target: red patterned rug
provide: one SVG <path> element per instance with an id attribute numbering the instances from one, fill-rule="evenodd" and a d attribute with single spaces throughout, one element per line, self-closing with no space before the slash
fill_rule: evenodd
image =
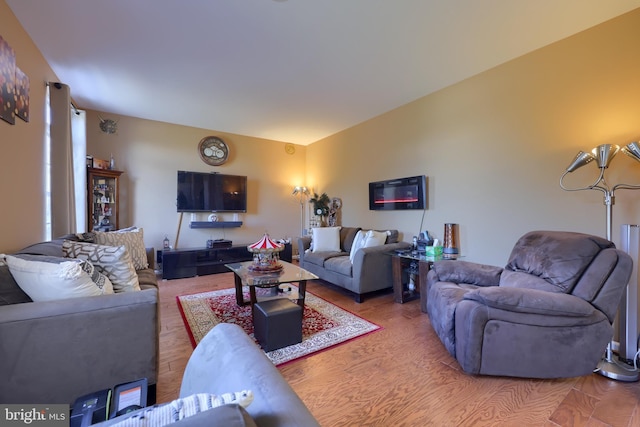
<path id="1" fill-rule="evenodd" d="M 332 347 L 362 336 L 380 329 L 380 327 L 323 299 L 316 296 L 307 291 L 305 299 L 305 305 L 303 317 L 303 339 L 301 343 L 265 353 L 274 363 L 279 365 Z M 227 289 L 177 297 L 177 302 L 194 348 L 212 327 L 219 323 L 235 323 L 239 325 L 254 339 L 251 306 L 238 307 L 236 303 L 235 288 Z M 244 299 L 248 299 L 248 292 Z"/>

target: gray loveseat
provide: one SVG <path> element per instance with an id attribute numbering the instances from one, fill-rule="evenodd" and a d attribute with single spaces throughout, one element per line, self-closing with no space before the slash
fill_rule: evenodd
<path id="1" fill-rule="evenodd" d="M 355 295 L 355 302 L 362 302 L 365 294 L 384 289 L 391 288 L 393 284 L 391 254 L 396 249 L 406 249 L 410 247 L 409 243 L 399 241 L 399 234 L 397 230 L 389 230 L 385 244 L 380 246 L 361 248 L 356 252 L 352 263 L 349 256 L 354 239 L 360 227 L 341 227 L 340 232 L 340 251 L 334 252 L 306 252 L 311 246 L 311 236 L 303 236 L 298 239 L 298 248 L 300 256 L 300 266 L 326 281 L 350 291 Z"/>
<path id="2" fill-rule="evenodd" d="M 591 374 L 596 367 L 613 335 L 612 324 L 632 270 L 632 261 L 629 255 L 615 248 L 612 242 L 598 237 L 580 233 L 553 231 L 533 231 L 522 236 L 513 248 L 508 263 L 504 268 L 461 261 L 440 261 L 435 263 L 421 289 L 421 309 L 428 313 L 432 326 L 450 354 L 456 358 L 465 373 L 537 378 L 571 377 Z"/>
<path id="3" fill-rule="evenodd" d="M 157 281 L 153 268 L 153 249 L 147 251 L 150 268 L 136 271 L 142 291 L 51 301 L 33 302 L 17 285 L 7 266 L 0 264 L 0 379 L 0 403 L 60 403 L 69 404 L 82 395 L 112 387 L 117 384 L 144 378 L 149 380 L 151 401 L 155 401 L 155 387 L 158 369 L 158 296 Z M 25 248 L 20 253 L 63 257 L 62 244 L 64 237 Z M 72 235 L 65 237 L 73 240 Z"/>
<path id="4" fill-rule="evenodd" d="M 253 394 L 253 400 L 245 410 L 236 405 L 226 405 L 208 410 L 169 425 L 177 427 L 231 427 L 248 426 L 271 427 L 318 427 L 318 423 L 299 397 L 285 380 L 275 366 L 258 346 L 238 325 L 222 323 L 215 326 L 199 343 L 190 357 L 184 372 L 180 392 L 180 399 L 196 393 L 206 393 L 218 396 L 223 394 L 250 390 Z M 137 415 L 133 412 L 99 424 L 97 427 L 105 427 Z"/>

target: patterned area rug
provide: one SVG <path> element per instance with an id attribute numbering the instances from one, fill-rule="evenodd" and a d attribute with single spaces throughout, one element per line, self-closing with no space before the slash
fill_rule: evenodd
<path id="1" fill-rule="evenodd" d="M 303 339 L 301 343 L 265 353 L 274 364 L 279 365 L 332 347 L 362 336 L 380 329 L 380 327 L 323 299 L 316 296 L 307 291 L 303 319 Z M 227 289 L 177 297 L 177 302 L 187 329 L 194 347 L 206 334 L 215 325 L 222 322 L 239 324 L 254 340 L 251 306 L 238 307 L 236 303 L 235 288 Z M 244 298 L 248 301 L 248 291 Z"/>

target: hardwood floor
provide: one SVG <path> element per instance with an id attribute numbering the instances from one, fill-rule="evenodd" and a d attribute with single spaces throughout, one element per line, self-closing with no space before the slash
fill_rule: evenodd
<path id="1" fill-rule="evenodd" d="M 530 380 L 490 377 L 470 376 L 462 372 L 457 363 L 446 351 L 431 328 L 428 316 L 420 311 L 418 301 L 396 304 L 391 293 L 373 297 L 359 305 L 339 290 L 320 282 L 308 282 L 308 291 L 382 326 L 382 330 L 331 349 L 282 366 L 280 371 L 323 426 L 589 426 L 640 426 L 640 383 L 624 383 L 611 380 L 596 374 L 584 377 L 558 380 Z M 161 310 L 160 361 L 157 402 L 166 402 L 177 398 L 184 368 L 192 350 L 176 301 L 176 296 L 233 287 L 233 273 L 159 282 Z"/>

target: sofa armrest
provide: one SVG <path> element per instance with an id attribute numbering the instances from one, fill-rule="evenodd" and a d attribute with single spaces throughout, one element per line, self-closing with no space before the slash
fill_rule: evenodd
<path id="1" fill-rule="evenodd" d="M 7 403 L 40 402 L 71 404 L 80 395 L 112 387 L 116 384 L 146 377 L 152 386 L 157 380 L 158 356 L 158 292 L 155 288 L 140 291 L 54 301 L 22 303 L 0 307 L 0 379 L 0 402 Z"/>
<path id="2" fill-rule="evenodd" d="M 308 236 L 302 236 L 298 238 L 298 248 L 299 260 L 301 264 L 305 256 L 304 255 L 305 251 L 310 248 L 311 244 L 311 236 L 307 235 Z"/>
<path id="3" fill-rule="evenodd" d="M 484 305 L 502 310 L 514 312 L 569 317 L 586 317 L 592 315 L 596 309 L 592 305 L 578 297 L 568 294 L 556 293 L 533 289 L 505 287 L 488 287 L 474 290 L 466 293 L 464 299 L 476 301 Z"/>
<path id="4" fill-rule="evenodd" d="M 320 426 L 299 397 L 264 353 L 246 333 L 238 325 L 222 323 L 215 326 L 197 345 L 189 360 L 185 369 L 179 396 L 183 397 L 196 393 L 204 393 L 219 394 L 244 390 L 252 390 L 255 399 L 246 409 L 258 425 L 297 426 Z"/>
<path id="5" fill-rule="evenodd" d="M 391 253 L 397 249 L 408 249 L 411 245 L 405 241 L 396 243 L 358 249 L 354 255 L 352 267 L 352 276 L 355 289 L 351 289 L 358 294 L 363 294 L 369 292 L 391 287 L 393 286 L 392 265 L 392 258 Z"/>
<path id="6" fill-rule="evenodd" d="M 146 253 L 146 255 L 149 269 L 154 270 L 155 268 L 155 251 L 153 247 L 147 247 L 146 249 L 145 247 Z"/>
<path id="7" fill-rule="evenodd" d="M 432 269 L 435 281 L 471 284 L 479 286 L 498 286 L 500 282 L 500 277 L 504 268 L 499 267 L 458 260 L 442 260 L 435 262 Z"/>

